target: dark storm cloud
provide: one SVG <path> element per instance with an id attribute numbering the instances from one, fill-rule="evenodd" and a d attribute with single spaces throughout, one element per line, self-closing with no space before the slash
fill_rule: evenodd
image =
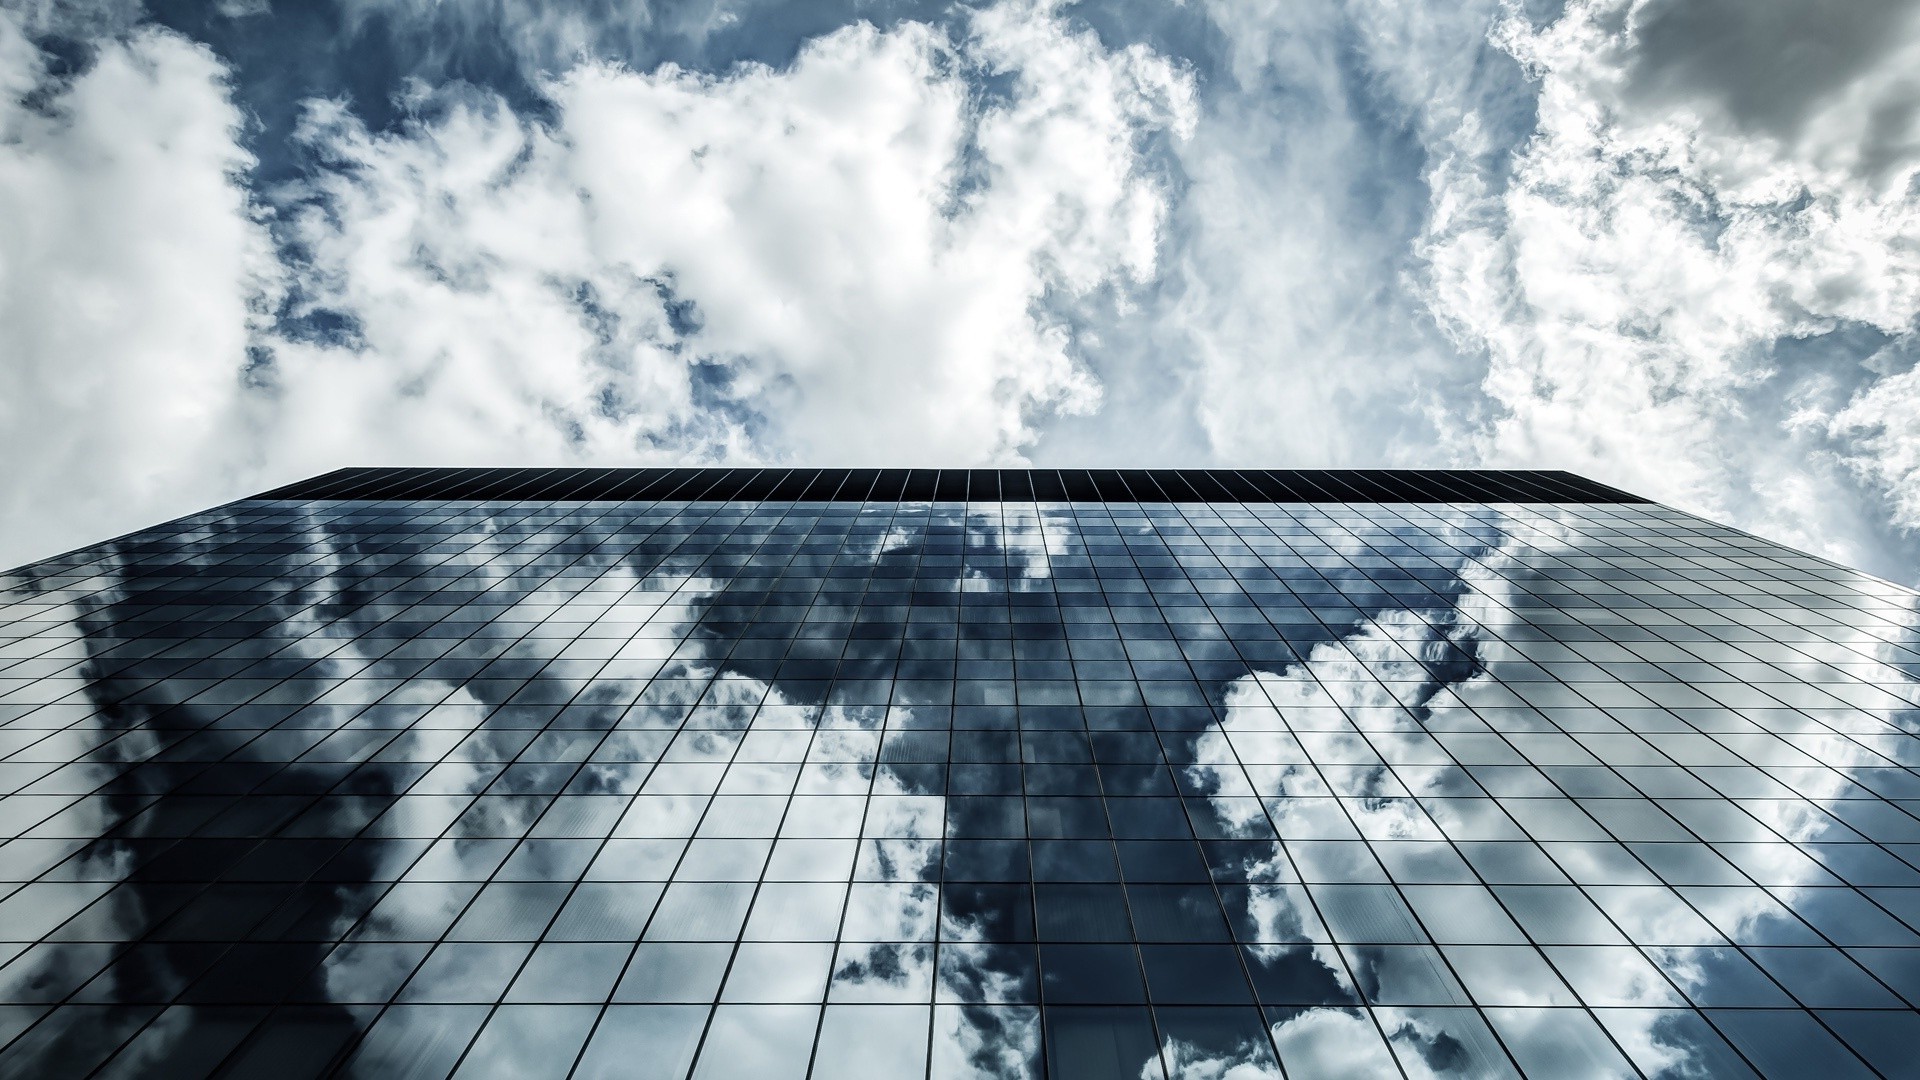
<path id="1" fill-rule="evenodd" d="M 1719 106 L 1741 125 L 1791 141 L 1798 138 L 1813 115 L 1860 76 L 1897 51 L 1904 41 L 1904 32 L 1920 8 L 1913 0 L 1848 0 L 1844 4 L 1811 0 L 1656 0 L 1641 7 L 1633 16 L 1631 74 L 1633 90 L 1651 100 L 1678 102 L 1705 99 Z"/>

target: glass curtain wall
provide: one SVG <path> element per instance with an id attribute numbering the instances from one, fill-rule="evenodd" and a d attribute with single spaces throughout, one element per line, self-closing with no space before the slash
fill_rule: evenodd
<path id="1" fill-rule="evenodd" d="M 1907 1076 L 1920 1040 L 1920 754 L 1914 593 L 1673 510 L 1642 502 L 513 500 L 264 498 L 240 502 L 6 575 L 0 605 L 0 1074 L 23 1076 L 659 1077 L 668 1080 L 1125 1078 Z"/>

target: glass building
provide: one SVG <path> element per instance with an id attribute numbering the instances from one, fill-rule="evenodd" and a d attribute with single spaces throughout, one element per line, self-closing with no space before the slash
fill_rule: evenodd
<path id="1" fill-rule="evenodd" d="M 0 1076 L 605 1078 L 825 1080 L 1913 1076 L 1920 1067 L 1920 643 L 1911 591 L 1562 472 L 629 470 L 345 470 L 4 574 L 0 598 Z"/>

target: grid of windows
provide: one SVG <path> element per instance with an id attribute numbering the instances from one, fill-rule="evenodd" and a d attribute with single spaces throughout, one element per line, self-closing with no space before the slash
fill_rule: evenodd
<path id="1" fill-rule="evenodd" d="M 986 1078 L 1908 1075 L 1920 1029 L 1920 718 L 1914 593 L 1653 504 L 256 500 L 234 504 L 11 574 L 0 601 L 0 1073 L 18 1075 Z"/>

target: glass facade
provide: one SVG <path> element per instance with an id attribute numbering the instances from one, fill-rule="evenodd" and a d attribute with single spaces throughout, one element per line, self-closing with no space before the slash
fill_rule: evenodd
<path id="1" fill-rule="evenodd" d="M 0 576 L 0 1076 L 865 1078 L 1768 1077 L 1914 1076 L 1920 1042 L 1920 640 L 1913 592 L 1683 513 L 1555 474 L 989 474 L 966 489 L 821 474 L 499 471 L 335 474 Z"/>

